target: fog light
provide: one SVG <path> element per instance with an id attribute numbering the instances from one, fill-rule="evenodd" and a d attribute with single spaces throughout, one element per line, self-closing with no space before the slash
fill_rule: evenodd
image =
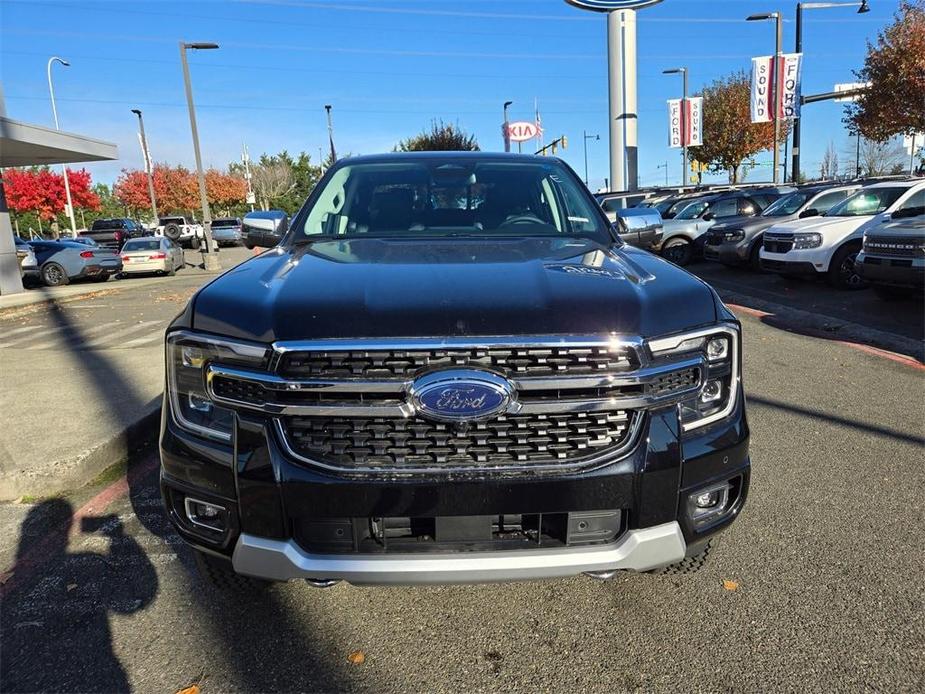
<path id="1" fill-rule="evenodd" d="M 727 338 L 723 337 L 715 337 L 708 340 L 706 351 L 709 360 L 719 360 L 727 357 L 729 348 L 729 342 Z"/>
<path id="2" fill-rule="evenodd" d="M 184 498 L 184 505 L 187 517 L 192 524 L 220 532 L 225 530 L 225 508 L 221 506 L 189 497 Z"/>
<path id="3" fill-rule="evenodd" d="M 698 508 L 702 508 L 704 509 L 714 507 L 719 501 L 719 490 L 712 490 L 714 491 L 709 491 L 698 494 L 695 498 L 695 504 Z"/>
<path id="4" fill-rule="evenodd" d="M 731 486 L 727 481 L 692 493 L 688 498 L 688 514 L 695 527 L 703 526 L 713 522 L 726 514 L 729 508 Z"/>
<path id="5" fill-rule="evenodd" d="M 700 400 L 703 403 L 710 403 L 721 399 L 722 395 L 722 382 L 718 380 L 713 380 L 706 383 L 701 391 Z"/>
<path id="6" fill-rule="evenodd" d="M 212 404 L 210 400 L 202 395 L 190 392 L 188 396 L 189 407 L 195 411 L 207 413 L 212 411 Z"/>

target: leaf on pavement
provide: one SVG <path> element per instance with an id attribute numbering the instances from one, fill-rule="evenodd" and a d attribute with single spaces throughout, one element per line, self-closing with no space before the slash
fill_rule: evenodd
<path id="1" fill-rule="evenodd" d="M 198 684 L 193 684 L 189 686 L 178 691 L 176 694 L 199 694 L 200 688 Z"/>
<path id="2" fill-rule="evenodd" d="M 71 583 L 66 586 L 67 593 L 72 591 L 78 587 L 76 583 Z"/>
<path id="3" fill-rule="evenodd" d="M 732 591 L 736 591 L 740 584 L 734 581 L 725 579 L 721 582 L 725 590 Z"/>
<path id="4" fill-rule="evenodd" d="M 365 653 L 360 650 L 351 653 L 348 657 L 348 661 L 355 665 L 362 665 L 365 661 Z"/>

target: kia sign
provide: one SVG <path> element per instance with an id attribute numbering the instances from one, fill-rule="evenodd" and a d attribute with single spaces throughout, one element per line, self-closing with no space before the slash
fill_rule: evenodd
<path id="1" fill-rule="evenodd" d="M 541 132 L 540 127 L 535 122 L 521 121 L 511 122 L 508 126 L 509 139 L 514 142 L 523 142 L 537 138 Z"/>
<path id="2" fill-rule="evenodd" d="M 772 87 L 775 80 L 775 71 L 779 71 L 780 77 L 778 83 L 780 87 L 777 97 L 776 111 L 778 119 L 791 119 L 800 117 L 801 71 L 802 65 L 802 53 L 782 54 L 776 62 L 773 56 L 765 56 L 753 58 L 751 86 L 751 121 L 755 123 L 773 121 L 771 101 Z"/>
<path id="3" fill-rule="evenodd" d="M 639 9 L 660 3 L 663 0 L 566 0 L 567 3 L 582 9 L 600 12 L 609 12 L 619 10 Z"/>

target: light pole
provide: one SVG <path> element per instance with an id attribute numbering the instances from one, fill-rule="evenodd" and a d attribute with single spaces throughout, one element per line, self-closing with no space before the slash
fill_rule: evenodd
<path id="1" fill-rule="evenodd" d="M 337 158 L 333 137 L 332 106 L 333 105 L 326 105 L 324 106 L 327 116 L 327 125 L 329 136 L 329 140 L 331 155 L 332 166 L 336 162 Z"/>
<path id="2" fill-rule="evenodd" d="M 600 141 L 600 134 L 594 134 L 590 135 L 585 131 L 583 131 L 584 155 L 584 181 L 587 187 L 589 183 L 588 168 L 588 152 L 587 143 L 590 138 L 596 141 Z"/>
<path id="3" fill-rule="evenodd" d="M 141 144 L 143 151 L 143 157 L 147 176 L 149 193 L 154 221 L 155 226 L 158 222 L 158 214 L 157 210 L 153 179 L 153 168 L 147 144 L 142 115 L 142 111 L 138 109 L 131 109 L 132 112 L 137 115 L 139 122 Z"/>
<path id="4" fill-rule="evenodd" d="M 509 125 L 508 108 L 514 103 L 511 101 L 506 101 L 503 105 L 503 128 L 504 152 L 510 152 L 510 140 Z"/>
<path id="5" fill-rule="evenodd" d="M 754 14 L 747 17 L 745 21 L 762 21 L 775 20 L 775 51 L 772 71 L 771 110 L 774 127 L 773 154 L 773 182 L 778 184 L 780 177 L 779 167 L 780 161 L 779 143 L 780 139 L 780 120 L 778 110 L 778 106 L 780 83 L 780 65 L 782 34 L 782 18 L 780 12 Z"/>
<path id="6" fill-rule="evenodd" d="M 681 104 L 682 124 L 682 134 L 684 131 L 687 116 L 688 78 L 688 68 L 684 67 L 680 67 L 663 70 L 663 74 L 680 74 L 682 77 L 682 100 Z M 682 186 L 688 186 L 688 147 L 685 136 L 682 149 Z"/>
<path id="7" fill-rule="evenodd" d="M 187 43 L 180 41 L 179 46 L 184 78 L 197 171 L 201 205 L 203 217 L 203 225 L 205 240 L 205 246 L 202 252 L 203 262 L 203 268 L 207 271 L 218 271 L 221 267 L 213 243 L 211 231 L 211 217 L 204 174 L 202 166 L 199 140 L 187 58 L 187 49 L 200 50 L 217 49 L 219 44 L 202 42 L 192 43 Z"/>
<path id="8" fill-rule="evenodd" d="M 858 2 L 798 2 L 796 8 L 795 39 L 795 53 L 802 53 L 802 27 L 803 21 L 802 14 L 805 9 L 822 9 L 842 7 L 858 7 L 857 14 L 863 14 L 869 12 L 868 0 L 862 0 Z M 801 123 L 800 118 L 795 118 L 793 124 L 792 148 L 791 152 L 792 160 L 792 166 L 791 181 L 799 181 L 800 165 Z"/>
<path id="9" fill-rule="evenodd" d="M 51 72 L 52 64 L 56 62 L 65 67 L 70 67 L 70 62 L 56 56 L 54 56 L 48 60 L 47 67 L 47 74 L 51 103 L 56 131 L 60 130 L 57 113 Z M 63 177 L 66 196 L 67 212 L 71 226 L 72 237 L 76 237 L 76 223 L 74 215 L 68 175 L 66 165 L 62 165 Z"/>

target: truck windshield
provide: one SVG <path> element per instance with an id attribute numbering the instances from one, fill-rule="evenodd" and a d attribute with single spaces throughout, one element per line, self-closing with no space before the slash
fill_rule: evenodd
<path id="1" fill-rule="evenodd" d="M 612 238 L 593 197 L 563 165 L 555 161 L 478 161 L 449 157 L 442 159 L 349 164 L 338 168 L 325 183 L 296 233 L 295 240 L 321 240 L 325 237 L 381 238 L 580 236 L 591 237 L 602 243 L 609 243 Z"/>
<path id="2" fill-rule="evenodd" d="M 862 216 L 878 214 L 886 210 L 904 193 L 908 191 L 908 187 L 885 187 L 883 188 L 871 188 L 859 191 L 833 207 L 827 212 L 826 217 L 839 217 Z"/>

